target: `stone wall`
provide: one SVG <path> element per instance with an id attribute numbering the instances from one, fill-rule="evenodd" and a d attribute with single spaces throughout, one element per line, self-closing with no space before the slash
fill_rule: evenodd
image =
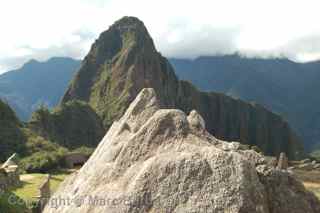
<path id="1" fill-rule="evenodd" d="M 15 187 L 20 185 L 21 184 L 19 175 L 18 168 L 17 166 L 9 166 L 11 167 L 4 168 L 0 168 L 0 192 L 3 192 L 7 190 L 11 187 Z"/>
<path id="2" fill-rule="evenodd" d="M 49 174 L 48 174 L 42 184 L 40 185 L 39 190 L 39 194 L 38 199 L 39 197 L 38 206 L 38 212 L 42 212 L 42 211 L 50 198 L 51 194 L 50 187 L 50 178 L 51 178 Z"/>
<path id="3" fill-rule="evenodd" d="M 84 165 L 87 160 L 88 160 L 88 156 L 84 154 L 78 153 L 71 153 L 65 156 L 65 163 L 68 168 L 73 168 L 78 165 Z"/>
<path id="4" fill-rule="evenodd" d="M 7 176 L 6 178 L 6 173 L 4 169 L 0 169 L 0 194 L 4 192 L 7 188 L 6 183 L 7 181 L 6 180 Z"/>

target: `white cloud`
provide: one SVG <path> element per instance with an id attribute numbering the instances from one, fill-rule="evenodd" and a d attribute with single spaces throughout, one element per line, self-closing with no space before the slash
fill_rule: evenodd
<path id="1" fill-rule="evenodd" d="M 94 39 L 113 22 L 125 15 L 136 16 L 144 22 L 153 38 L 157 47 L 165 56 L 176 57 L 195 57 L 200 55 L 223 54 L 239 51 L 244 54 L 251 55 L 263 55 L 286 56 L 299 60 L 313 60 L 320 57 L 320 27 L 319 23 L 320 17 L 318 10 L 320 2 L 315 0 L 294 1 L 284 0 L 280 1 L 272 0 L 223 0 L 174 1 L 164 0 L 160 1 L 142 0 L 131 1 L 127 0 L 70 0 L 66 1 L 32 0 L 25 1 L 11 0 L 3 0 L 0 4 L 0 25 L 1 29 L 0 50 L 0 67 L 2 71 L 20 66 L 25 61 L 32 58 L 43 60 L 53 56 L 67 56 L 80 58 L 85 55 Z"/>

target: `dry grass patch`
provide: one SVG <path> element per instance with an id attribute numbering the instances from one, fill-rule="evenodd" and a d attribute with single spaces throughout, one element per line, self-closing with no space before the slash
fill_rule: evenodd
<path id="1" fill-rule="evenodd" d="M 310 171 L 300 170 L 294 170 L 294 174 L 296 175 L 298 179 L 302 181 L 305 187 L 310 191 L 311 191 L 316 194 L 316 195 L 320 200 L 320 171 L 314 170 Z"/>

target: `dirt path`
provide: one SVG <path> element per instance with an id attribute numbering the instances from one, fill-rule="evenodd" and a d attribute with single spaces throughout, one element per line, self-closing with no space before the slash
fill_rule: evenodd
<path id="1" fill-rule="evenodd" d="M 20 175 L 20 180 L 23 181 L 27 181 L 31 180 L 35 178 L 33 175 L 27 174 L 23 174 L 25 175 Z"/>
<path id="2" fill-rule="evenodd" d="M 304 187 L 310 187 L 319 188 L 320 190 L 320 183 L 308 182 L 307 182 L 302 183 L 306 186 Z"/>

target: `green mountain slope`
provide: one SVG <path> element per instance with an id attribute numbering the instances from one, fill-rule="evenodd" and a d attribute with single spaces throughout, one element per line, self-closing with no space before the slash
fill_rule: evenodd
<path id="1" fill-rule="evenodd" d="M 198 110 L 206 121 L 208 130 L 219 138 L 226 140 L 235 140 L 252 145 L 257 145 L 268 154 L 278 155 L 280 151 L 285 151 L 292 159 L 302 153 L 302 149 L 299 140 L 285 121 L 275 114 L 268 111 L 262 107 L 246 103 L 221 94 L 200 92 L 190 83 L 179 81 L 167 59 L 156 51 L 153 41 L 143 23 L 135 17 L 124 17 L 111 26 L 107 31 L 103 32 L 92 46 L 90 51 L 84 60 L 81 67 L 71 83 L 61 102 L 66 103 L 71 100 L 81 100 L 89 103 L 102 119 L 105 127 L 109 127 L 112 122 L 120 117 L 131 102 L 142 88 L 150 87 L 154 88 L 163 106 L 169 108 L 179 108 L 188 113 L 192 109 Z"/>
<path id="2" fill-rule="evenodd" d="M 33 113 L 31 119 L 28 124 L 28 127 L 34 132 L 39 135 L 48 140 L 56 143 L 71 150 L 74 149 L 79 148 L 83 146 L 88 147 L 96 147 L 99 141 L 101 140 L 105 133 L 101 120 L 88 104 L 78 101 L 70 101 L 55 108 L 51 111 L 44 107 L 42 107 Z"/>
<path id="3" fill-rule="evenodd" d="M 90 106 L 85 103 L 77 101 L 71 101 L 58 107 L 50 111 L 46 108 L 42 107 L 34 113 L 30 122 L 23 124 L 19 121 L 12 109 L 5 103 L 0 100 L 0 163 L 2 163 L 10 156 L 14 153 L 17 153 L 21 160 L 21 168 L 29 172 L 46 172 L 50 170 L 64 165 L 63 158 L 68 152 L 73 151 L 89 154 L 97 145 L 104 135 L 105 132 L 100 119 Z"/>
<path id="4" fill-rule="evenodd" d="M 0 155 L 0 162 L 3 162 L 5 160 L 15 152 L 22 153 L 24 153 L 26 144 L 26 140 L 27 140 L 22 130 L 22 125 L 18 119 L 13 111 L 7 104 L 0 100 Z"/>

